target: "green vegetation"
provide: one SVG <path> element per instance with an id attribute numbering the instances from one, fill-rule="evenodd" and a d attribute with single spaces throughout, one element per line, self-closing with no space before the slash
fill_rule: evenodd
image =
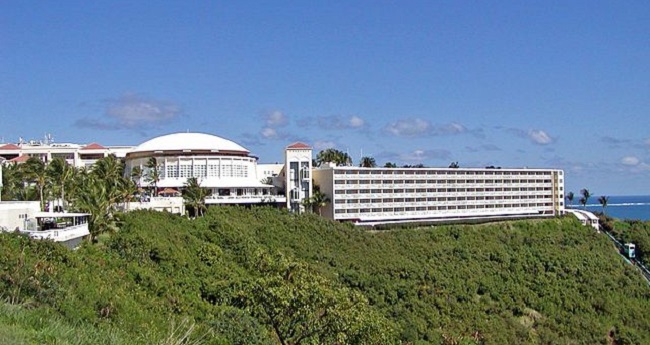
<path id="1" fill-rule="evenodd" d="M 334 163 L 338 166 L 352 166 L 352 158 L 345 152 L 333 148 L 329 148 L 319 152 L 317 155 L 316 160 L 317 165 L 320 166 L 326 163 Z"/>
<path id="2" fill-rule="evenodd" d="M 436 344 L 650 344 L 650 288 L 636 270 L 619 258 L 608 239 L 571 218 L 519 221 L 477 225 L 455 225 L 384 231 L 369 231 L 325 220 L 314 214 L 296 215 L 272 208 L 210 207 L 204 216 L 193 220 L 165 213 L 138 211 L 114 217 L 121 230 L 95 244 L 87 243 L 75 252 L 46 241 L 32 241 L 14 234 L 0 234 L 0 295 L 6 303 L 0 306 L 0 343 L 55 343 L 94 344 Z"/>
<path id="3" fill-rule="evenodd" d="M 646 267 L 650 266 L 650 221 L 643 222 L 638 220 L 622 220 L 608 217 L 601 213 L 600 217 L 600 221 L 605 230 L 609 231 L 620 243 L 632 243 L 636 244 L 636 256 Z"/>

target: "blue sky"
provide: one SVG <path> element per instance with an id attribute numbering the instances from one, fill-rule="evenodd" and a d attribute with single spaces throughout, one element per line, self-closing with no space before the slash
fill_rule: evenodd
<path id="1" fill-rule="evenodd" d="M 381 166 L 386 162 L 444 167 L 457 160 L 461 167 L 549 167 L 565 169 L 567 190 L 591 189 L 593 195 L 650 194 L 650 3 L 644 1 L 212 1 L 0 1 L 0 139 L 9 142 L 52 134 L 58 142 L 68 142 L 135 145 L 155 136 L 178 131 L 204 131 L 239 142 L 260 157 L 260 162 L 280 162 L 285 145 L 302 140 L 320 150 L 331 146 L 349 153 L 357 163 L 362 155 L 373 156 Z"/>

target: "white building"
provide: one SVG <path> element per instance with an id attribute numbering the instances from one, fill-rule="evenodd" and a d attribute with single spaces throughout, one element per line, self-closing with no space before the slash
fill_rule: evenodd
<path id="1" fill-rule="evenodd" d="M 285 161 L 284 168 L 281 173 L 279 182 L 287 197 L 286 206 L 289 210 L 296 212 L 304 212 L 305 208 L 303 201 L 311 197 L 313 189 L 311 173 L 312 169 L 312 148 L 306 144 L 297 142 L 290 145 L 285 148 Z"/>
<path id="2" fill-rule="evenodd" d="M 505 169 L 397 168 L 325 167 L 313 171 L 314 181 L 329 198 L 331 202 L 321 210 L 324 217 L 342 221 L 351 221 L 361 223 L 381 223 L 415 221 L 462 220 L 485 218 L 498 218 L 560 215 L 564 213 L 564 178 L 562 170 L 542 169 Z"/>
<path id="3" fill-rule="evenodd" d="M 27 219 L 40 211 L 40 201 L 0 201 L 0 230 L 5 231 L 13 231 L 17 229 L 24 229 Z"/>
<path id="4" fill-rule="evenodd" d="M 85 144 L 61 143 L 55 143 L 49 136 L 44 140 L 33 140 L 25 141 L 21 139 L 15 144 L 0 144 L 0 157 L 8 162 L 24 162 L 31 157 L 36 157 L 47 163 L 53 159 L 59 157 L 65 159 L 67 163 L 76 167 L 88 167 L 94 164 L 97 160 L 107 156 L 113 154 L 119 158 L 124 158 L 127 152 L 134 148 L 131 146 L 103 146 L 97 143 Z"/>
<path id="5" fill-rule="evenodd" d="M 62 157 L 75 166 L 86 166 L 109 154 L 125 158 L 125 175 L 129 177 L 136 166 L 142 169 L 142 177 L 137 182 L 140 187 L 154 186 L 175 198 L 149 198 L 146 203 L 131 203 L 126 209 L 147 208 L 183 213 L 183 201 L 178 196 L 190 177 L 197 178 L 201 186 L 210 190 L 211 194 L 206 199 L 206 204 L 273 204 L 297 212 L 305 212 L 305 201 L 312 197 L 315 183 L 330 201 L 321 211 L 322 216 L 335 220 L 367 224 L 398 222 L 419 222 L 545 216 L 564 215 L 564 176 L 562 170 L 547 169 L 431 168 L 370 168 L 329 166 L 313 169 L 312 164 L 312 147 L 303 143 L 295 143 L 285 147 L 284 162 L 272 164 L 257 164 L 258 158 L 237 143 L 217 136 L 203 133 L 174 133 L 153 138 L 135 147 L 105 147 L 98 145 L 55 144 L 50 141 L 0 145 L 0 156 L 10 161 L 25 160 L 31 156 L 37 156 L 47 162 L 56 157 Z M 150 159 L 155 159 L 159 180 L 155 183 L 148 179 Z"/>
<path id="6" fill-rule="evenodd" d="M 276 188 L 272 185 L 261 183 L 262 179 L 258 176 L 257 157 L 251 155 L 249 150 L 232 141 L 213 135 L 201 133 L 175 133 L 157 137 L 143 143 L 126 154 L 125 161 L 125 174 L 130 175 L 134 167 L 140 167 L 142 171 L 142 177 L 138 184 L 142 186 L 151 186 L 155 185 L 160 188 L 182 189 L 191 177 L 197 178 L 201 186 L 210 190 L 211 195 L 206 198 L 206 204 L 244 204 L 267 203 L 286 203 L 285 195 L 278 195 Z M 148 163 L 152 158 L 156 159 L 160 179 L 156 184 L 146 177 L 151 174 Z"/>

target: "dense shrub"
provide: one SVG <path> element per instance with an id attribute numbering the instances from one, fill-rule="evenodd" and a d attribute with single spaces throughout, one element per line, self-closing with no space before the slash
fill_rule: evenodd
<path id="1" fill-rule="evenodd" d="M 394 340 L 415 344 L 473 344 L 650 343 L 650 289 L 635 269 L 623 262 L 604 235 L 595 233 L 571 218 L 514 221 L 477 225 L 453 225 L 380 231 L 370 231 L 328 221 L 313 214 L 297 215 L 270 208 L 213 207 L 201 218 L 191 220 L 165 213 L 138 211 L 122 216 L 120 231 L 104 241 L 71 252 L 53 243 L 31 241 L 13 234 L 0 234 L 0 295 L 8 302 L 50 310 L 65 322 L 101 330 L 117 329 L 124 335 L 132 335 L 130 343 L 159 343 L 176 334 L 174 325 L 192 323 L 190 338 L 198 343 L 213 344 L 275 343 L 279 340 L 272 321 L 260 306 L 274 306 L 275 294 L 261 294 L 268 286 L 280 291 L 304 289 L 301 307 L 313 305 L 317 310 L 341 311 L 336 307 L 352 300 L 349 311 L 357 310 L 388 330 L 381 342 Z M 280 267 L 297 267 L 298 276 L 288 279 L 276 266 L 260 267 L 260 253 L 282 258 Z M 643 237 L 633 237 L 648 231 L 648 223 L 621 228 L 620 236 L 643 243 Z M 319 291 L 330 300 L 313 300 L 309 291 Z M 302 316 L 323 316 L 312 309 L 301 309 Z M 368 341 L 342 335 L 343 342 L 363 343 Z M 300 320 L 288 308 L 286 322 Z M 339 323 L 320 323 L 338 330 L 342 329 Z M 310 283 L 295 283 L 299 277 Z"/>

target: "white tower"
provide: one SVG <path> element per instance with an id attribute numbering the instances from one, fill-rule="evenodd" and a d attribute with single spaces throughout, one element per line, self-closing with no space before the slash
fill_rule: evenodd
<path id="1" fill-rule="evenodd" d="M 294 212 L 305 212 L 304 201 L 310 198 L 313 190 L 311 173 L 312 169 L 312 149 L 309 145 L 299 142 L 297 142 L 290 145 L 285 148 L 285 179 L 284 183 L 288 209 Z"/>

